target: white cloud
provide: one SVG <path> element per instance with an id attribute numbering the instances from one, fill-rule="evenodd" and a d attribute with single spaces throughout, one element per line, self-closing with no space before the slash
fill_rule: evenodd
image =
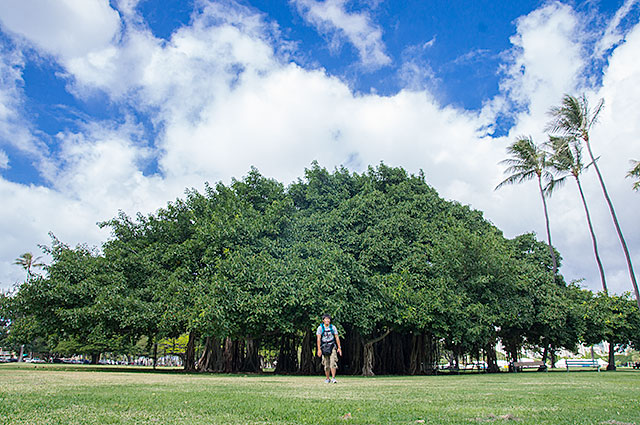
<path id="1" fill-rule="evenodd" d="M 401 55 L 402 64 L 398 71 L 398 76 L 403 85 L 407 89 L 417 91 L 432 89 L 439 81 L 429 63 L 427 52 L 432 47 L 435 42 L 435 35 L 430 41 L 420 45 L 414 45 L 406 47 L 403 51 Z"/>
<path id="2" fill-rule="evenodd" d="M 326 35 L 333 36 L 332 44 L 334 48 L 341 44 L 340 40 L 346 39 L 357 49 L 362 63 L 365 67 L 375 69 L 391 64 L 391 59 L 385 52 L 385 47 L 382 38 L 382 30 L 373 23 L 369 15 L 364 12 L 347 12 L 346 7 L 347 0 L 326 0 L 322 1 L 310 0 L 290 0 L 291 3 L 295 4 L 299 13 L 320 32 Z"/>
<path id="3" fill-rule="evenodd" d="M 521 186 L 494 192 L 493 188 L 503 177 L 499 161 L 504 158 L 506 145 L 517 133 L 531 134 L 541 142 L 548 108 L 558 101 L 563 92 L 581 92 L 583 36 L 576 26 L 580 19 L 570 7 L 553 2 L 518 20 L 513 51 L 504 67 L 503 94 L 487 104 L 483 111 L 473 112 L 440 105 L 423 85 L 389 96 L 353 94 L 346 83 L 322 70 L 308 70 L 279 56 L 280 43 L 264 17 L 231 3 L 204 3 L 189 25 L 179 29 L 166 41 L 156 39 L 144 25 L 121 23 L 123 33 L 105 44 L 96 42 L 81 55 L 66 54 L 59 59 L 77 96 L 89 96 L 93 90 L 103 90 L 111 99 L 148 114 L 161 131 L 156 140 L 145 143 L 133 118 L 123 124 L 92 122 L 77 131 L 58 134 L 60 150 L 43 171 L 53 183 L 50 189 L 13 184 L 0 179 L 0 195 L 11 207 L 0 208 L 0 231 L 9 236 L 0 247 L 0 279 L 4 286 L 22 272 L 10 263 L 19 253 L 35 249 L 35 243 L 47 243 L 46 232 L 51 230 L 64 241 L 97 243 L 106 236 L 94 223 L 114 216 L 119 208 L 129 213 L 153 211 L 183 192 L 183 188 L 242 176 L 254 164 L 266 175 L 288 182 L 300 176 L 314 158 L 328 168 L 343 164 L 356 171 L 380 161 L 405 167 L 413 173 L 423 168 L 429 182 L 446 198 L 459 200 L 481 210 L 510 237 L 533 229 L 544 236 L 544 223 L 535 187 Z M 633 114 L 639 109 L 640 66 L 633 57 L 640 44 L 637 27 L 613 52 L 600 91 L 589 95 L 605 97 L 607 104 L 601 123 L 594 129 L 593 138 L 603 156 L 601 162 L 632 249 L 639 253 L 639 236 L 633 225 L 640 197 L 629 189 L 629 181 L 621 176 L 631 158 L 640 158 L 638 147 L 629 142 L 640 130 Z M 571 184 L 551 198 L 552 226 L 555 242 L 565 258 L 563 270 L 569 278 L 588 277 L 588 286 L 597 290 L 599 284 L 581 207 Z M 616 239 L 593 175 L 586 174 L 584 181 L 614 292 L 628 289 Z M 495 114 L 515 102 L 528 107 L 517 115 L 517 123 L 508 138 L 490 138 L 481 129 L 489 128 Z M 158 162 L 162 175 L 146 175 L 141 171 L 152 158 Z M 136 22 L 135 10 L 130 3 L 126 19 Z M 326 2 L 343 11 L 345 2 Z M 376 29 L 365 16 L 363 26 Z M 605 139 L 615 150 L 605 151 Z M 77 29 L 70 24 L 69 34 Z"/>
<path id="4" fill-rule="evenodd" d="M 548 119 L 547 110 L 557 104 L 564 93 L 587 94 L 594 104 L 602 96 L 607 104 L 600 121 L 592 130 L 592 142 L 597 155 L 602 155 L 599 162 L 618 212 L 620 220 L 636 264 L 640 264 L 640 235 L 635 224 L 636 212 L 640 207 L 640 197 L 634 196 L 624 178 L 629 158 L 638 153 L 640 147 L 630 142 L 640 129 L 633 115 L 640 107 L 638 88 L 640 81 L 640 69 L 634 52 L 640 49 L 640 26 L 636 26 L 628 35 L 625 43 L 614 50 L 604 76 L 602 87 L 596 92 L 585 85 L 588 81 L 580 76 L 586 60 L 584 43 L 591 35 L 582 33 L 576 28 L 580 18 L 570 7 L 557 3 L 552 3 L 519 19 L 517 23 L 518 33 L 512 39 L 516 49 L 502 86 L 507 93 L 503 107 L 513 100 L 527 106 L 525 111 L 517 115 L 517 122 L 510 132 L 507 142 L 519 134 L 532 135 L 538 143 L 547 138 L 543 130 Z M 601 286 L 583 210 L 575 183 L 569 180 L 566 187 L 556 192 L 549 202 L 553 242 L 564 257 L 563 272 L 568 279 L 586 278 L 587 287 L 598 290 Z M 609 212 L 592 169 L 581 178 L 587 197 L 610 290 L 619 293 L 631 289 L 625 263 Z M 540 202 L 533 185 L 501 189 L 504 196 L 527 202 L 522 204 L 501 203 L 494 206 L 481 207 L 508 235 L 525 231 L 527 226 L 535 229 L 541 238 L 544 234 L 544 224 Z M 525 218 L 519 213 L 511 215 L 495 212 L 496 207 L 500 208 L 508 206 L 510 211 L 530 211 Z M 522 193 L 525 189 L 531 196 L 524 201 Z M 487 105 L 498 110 L 501 106 Z"/>
<path id="5" fill-rule="evenodd" d="M 582 41 L 583 36 L 580 32 L 579 17 L 570 7 L 555 1 L 516 20 L 517 32 L 511 39 L 514 48 L 508 61 L 503 69 L 505 76 L 500 85 L 510 102 L 515 102 L 526 107 L 529 113 L 519 117 L 521 121 L 518 130 L 527 133 L 540 134 L 542 129 L 538 124 L 543 120 L 549 106 L 560 100 L 562 94 L 573 91 L 581 82 L 580 74 L 585 65 Z"/>
<path id="6" fill-rule="evenodd" d="M 83 56 L 95 50 L 106 46 L 117 37 L 120 29 L 120 19 L 118 13 L 109 6 L 108 0 L 58 0 L 54 2 L 46 0 L 3 0 L 3 6 L 0 10 L 0 18 L 3 28 L 26 39 L 40 49 L 50 54 L 56 55 L 66 59 Z"/>
<path id="7" fill-rule="evenodd" d="M 7 155 L 4 151 L 0 150 L 0 169 L 5 169 L 9 168 L 9 159 Z"/>
<path id="8" fill-rule="evenodd" d="M 136 146 L 131 141 L 135 128 L 128 124 L 114 128 L 93 124 L 80 133 L 58 134 L 60 143 L 57 161 L 50 161 L 57 166 L 47 171 L 47 176 L 53 183 L 51 188 L 39 186 L 16 184 L 0 178 L 0 197 L 3 201 L 0 210 L 0 232 L 3 236 L 0 246 L 0 288 L 7 288 L 25 278 L 20 268 L 12 264 L 14 259 L 23 252 L 40 253 L 38 244 L 50 245 L 48 233 L 51 232 L 62 241 L 73 245 L 80 243 L 98 246 L 109 237 L 109 230 L 97 228 L 96 223 L 113 218 L 121 209 L 132 215 L 139 211 L 145 213 L 152 212 L 183 193 L 185 187 L 184 182 L 166 181 L 157 176 L 144 176 L 140 170 L 149 153 L 147 149 Z M 191 183 L 193 187 L 201 188 L 203 181 Z"/>
<path id="9" fill-rule="evenodd" d="M 605 106 L 600 115 L 599 123 L 592 130 L 591 139 L 595 155 L 601 157 L 598 163 L 601 168 L 611 197 L 614 203 L 625 238 L 630 250 L 635 268 L 636 279 L 640 277 L 640 229 L 637 225 L 637 213 L 640 209 L 640 196 L 631 190 L 631 181 L 624 177 L 630 168 L 629 159 L 640 157 L 640 144 L 637 136 L 640 131 L 640 123 L 637 118 L 637 113 L 640 108 L 640 71 L 637 52 L 640 48 L 640 23 L 625 36 L 625 43 L 615 49 L 609 59 L 609 64 L 604 76 L 602 86 L 595 92 L 589 93 L 594 105 L 599 98 L 604 98 Z M 617 237 L 614 232 L 611 216 L 605 212 L 603 219 L 599 224 L 603 234 L 603 239 L 608 245 L 607 254 L 612 272 L 626 271 L 626 263 Z M 620 273 L 622 285 L 617 286 L 631 291 L 628 273 Z M 595 187 L 592 196 L 593 202 L 603 203 L 602 194 L 599 187 Z M 617 277 L 614 282 L 621 281 Z M 589 177 L 595 180 L 595 175 Z"/>
<path id="10" fill-rule="evenodd" d="M 23 112 L 23 94 L 22 87 L 23 83 L 22 72 L 24 65 L 23 55 L 17 50 L 8 48 L 0 41 L 0 144 L 9 144 L 18 149 L 38 157 L 43 149 L 42 143 L 38 143 L 32 134 L 31 127 Z"/>
<path id="11" fill-rule="evenodd" d="M 613 18 L 607 26 L 603 35 L 597 43 L 596 43 L 594 55 L 597 58 L 602 58 L 607 52 L 610 49 L 617 45 L 624 38 L 624 34 L 620 26 L 621 23 L 626 16 L 631 12 L 634 7 L 638 5 L 639 0 L 625 0 L 624 4 L 616 12 Z"/>

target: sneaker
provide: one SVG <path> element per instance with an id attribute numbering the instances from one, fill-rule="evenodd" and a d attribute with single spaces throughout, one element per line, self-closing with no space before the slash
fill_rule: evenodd
<path id="1" fill-rule="evenodd" d="M 329 378 L 325 379 L 324 383 L 325 382 L 326 383 L 330 383 L 331 381 Z"/>
<path id="2" fill-rule="evenodd" d="M 333 384 L 337 383 L 337 381 L 334 377 L 331 381 L 331 383 L 335 383 Z"/>

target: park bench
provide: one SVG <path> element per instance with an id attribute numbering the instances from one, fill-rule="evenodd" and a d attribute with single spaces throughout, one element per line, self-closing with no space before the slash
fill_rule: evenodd
<path id="1" fill-rule="evenodd" d="M 539 368 L 544 367 L 545 372 L 546 370 L 546 366 L 544 362 L 540 361 L 519 361 L 515 362 L 511 363 L 514 373 L 520 371 L 525 368 Z"/>
<path id="2" fill-rule="evenodd" d="M 600 364 L 597 360 L 593 359 L 568 359 L 566 361 L 566 365 L 567 371 L 568 373 L 570 367 L 593 367 L 597 368 L 598 373 L 600 370 L 601 365 Z"/>

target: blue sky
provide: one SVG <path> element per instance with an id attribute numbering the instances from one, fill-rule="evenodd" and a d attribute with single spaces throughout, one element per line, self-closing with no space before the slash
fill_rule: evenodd
<path id="1" fill-rule="evenodd" d="M 242 176 L 254 165 L 265 174 L 285 182 L 295 180 L 314 159 L 329 168 L 343 164 L 357 172 L 380 161 L 416 172 L 421 169 L 441 195 L 481 210 L 510 237 L 529 231 L 544 235 L 543 219 L 534 185 L 493 191 L 503 177 L 500 162 L 510 141 L 523 133 L 543 142 L 546 111 L 566 93 L 585 94 L 594 102 L 604 97 L 606 108 L 592 135 L 639 269 L 640 233 L 636 225 L 640 196 L 624 176 L 632 158 L 639 159 L 640 68 L 636 52 L 640 50 L 640 3 L 636 0 L 568 2 L 550 1 L 477 1 L 291 0 L 287 1 L 209 0 L 162 1 L 156 0 L 0 0 L 0 185 L 1 205 L 0 288 L 7 288 L 21 280 L 22 272 L 11 262 L 20 254 L 47 242 L 50 230 L 65 242 L 98 244 L 110 236 L 94 224 L 114 216 L 120 208 L 130 214 L 151 212 L 182 194 L 185 188 Z M 565 259 L 563 270 L 568 279 L 585 279 L 584 285 L 597 290 L 599 283 L 582 211 L 573 187 L 566 187 L 550 200 L 553 238 Z M 618 292 L 630 290 L 620 249 L 593 175 L 586 175 L 585 186 L 593 208 L 611 287 Z"/>

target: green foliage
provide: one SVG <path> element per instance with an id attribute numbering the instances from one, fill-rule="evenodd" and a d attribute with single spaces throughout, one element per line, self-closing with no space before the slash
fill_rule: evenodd
<path id="1" fill-rule="evenodd" d="M 599 293 L 587 304 L 585 304 L 585 317 L 588 328 L 588 332 L 585 333 L 585 340 L 592 343 L 596 343 L 600 341 L 605 340 L 621 349 L 631 346 L 637 349 L 640 348 L 640 313 L 635 302 L 631 298 L 630 294 L 626 293 L 620 296 L 610 296 L 603 293 Z"/>
<path id="2" fill-rule="evenodd" d="M 61 354 L 135 351 L 133 345 L 144 337 L 148 349 L 153 343 L 186 346 L 186 335 L 267 341 L 263 346 L 274 346 L 278 336 L 300 336 L 313 329 L 323 313 L 330 313 L 339 329 L 352 332 L 346 339 L 357 336 L 369 341 L 391 330 L 403 334 L 427 334 L 453 352 L 477 354 L 499 338 L 515 347 L 525 344 L 543 347 L 572 348 L 585 337 L 595 338 L 600 316 L 586 311 L 592 296 L 553 273 L 553 258 L 547 246 L 528 233 L 510 241 L 477 210 L 440 198 L 422 174 L 416 176 L 382 164 L 359 175 L 342 168 L 330 172 L 314 163 L 304 177 L 287 188 L 252 168 L 247 176 L 230 184 L 206 185 L 204 193 L 189 189 L 184 196 L 152 214 L 130 217 L 123 213 L 100 225 L 111 229 L 112 236 L 99 251 L 83 246 L 71 248 L 53 238 L 47 275 L 27 280 L 12 298 L 1 298 L 0 317 L 4 317 L 5 338 L 23 343 L 44 337 L 52 351 Z"/>

